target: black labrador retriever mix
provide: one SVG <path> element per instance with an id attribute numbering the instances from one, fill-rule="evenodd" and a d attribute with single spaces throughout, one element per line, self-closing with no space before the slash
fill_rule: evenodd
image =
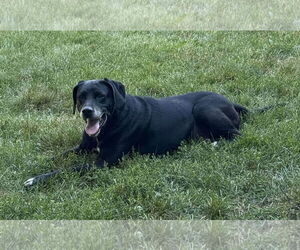
<path id="1" fill-rule="evenodd" d="M 203 138 L 215 141 L 221 138 L 229 140 L 240 134 L 239 130 L 241 118 L 241 114 L 246 114 L 249 110 L 239 105 L 231 102 L 223 96 L 212 92 L 196 92 L 163 98 L 157 98 L 126 95 L 123 83 L 104 78 L 100 80 L 81 81 L 73 88 L 74 113 L 77 108 L 86 123 L 81 143 L 76 147 L 64 153 L 75 152 L 73 153 L 91 152 L 98 148 L 98 156 L 95 165 L 100 168 L 104 166 L 105 162 L 110 166 L 115 164 L 126 154 L 133 150 L 142 154 L 163 154 L 177 148 L 183 140 Z M 28 179 L 24 184 L 30 186 L 61 172 L 57 170 Z M 88 169 L 92 166 L 86 165 L 73 169 L 79 171 Z"/>

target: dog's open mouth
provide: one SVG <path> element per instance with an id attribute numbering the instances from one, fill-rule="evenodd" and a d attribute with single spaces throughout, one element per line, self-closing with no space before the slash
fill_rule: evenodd
<path id="1" fill-rule="evenodd" d="M 85 132 L 90 136 L 94 136 L 92 137 L 98 136 L 101 131 L 101 129 L 105 124 L 107 120 L 107 115 L 105 114 L 101 116 L 101 118 L 96 119 L 88 118 L 86 121 L 87 125 L 86 123 Z"/>

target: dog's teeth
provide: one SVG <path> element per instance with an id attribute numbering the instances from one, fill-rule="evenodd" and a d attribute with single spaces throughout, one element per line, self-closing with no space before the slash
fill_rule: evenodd
<path id="1" fill-rule="evenodd" d="M 24 182 L 25 187 L 26 186 L 30 186 L 33 185 L 35 178 L 31 178 L 29 179 Z"/>

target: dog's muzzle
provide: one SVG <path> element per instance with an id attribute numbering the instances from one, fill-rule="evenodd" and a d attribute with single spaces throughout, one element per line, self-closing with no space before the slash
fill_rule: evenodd
<path id="1" fill-rule="evenodd" d="M 89 136 L 94 136 L 92 137 L 98 136 L 101 131 L 101 129 L 105 124 L 107 120 L 107 113 L 93 108 L 90 106 L 86 106 L 82 108 L 81 113 L 82 118 L 85 120 L 86 124 L 85 131 Z"/>

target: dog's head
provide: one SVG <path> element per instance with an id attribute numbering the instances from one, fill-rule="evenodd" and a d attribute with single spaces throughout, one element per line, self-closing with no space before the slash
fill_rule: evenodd
<path id="1" fill-rule="evenodd" d="M 73 112 L 75 115 L 76 108 L 80 113 L 82 117 L 86 122 L 85 132 L 90 136 L 98 136 L 101 131 L 101 129 L 106 123 L 110 116 L 122 108 L 125 104 L 125 90 L 124 85 L 118 82 L 104 78 L 105 79 L 99 80 L 93 80 L 81 81 L 74 87 L 73 92 L 73 100 L 74 104 L 73 108 Z"/>

